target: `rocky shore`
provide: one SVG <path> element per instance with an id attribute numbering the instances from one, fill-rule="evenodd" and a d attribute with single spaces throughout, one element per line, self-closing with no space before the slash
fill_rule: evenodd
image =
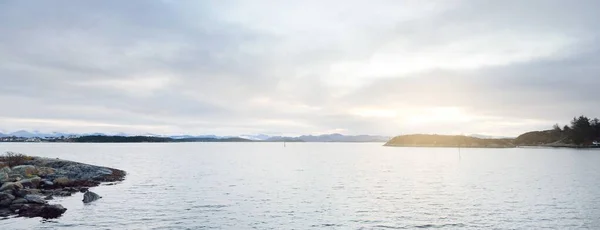
<path id="1" fill-rule="evenodd" d="M 62 215 L 67 209 L 59 204 L 50 204 L 48 200 L 52 200 L 56 196 L 71 196 L 77 193 L 86 193 L 90 187 L 94 187 L 99 185 L 103 182 L 112 182 L 124 180 L 126 173 L 122 170 L 59 159 L 26 156 L 18 154 L 9 154 L 0 157 L 0 216 L 11 216 L 16 215 L 26 217 L 56 218 Z"/>

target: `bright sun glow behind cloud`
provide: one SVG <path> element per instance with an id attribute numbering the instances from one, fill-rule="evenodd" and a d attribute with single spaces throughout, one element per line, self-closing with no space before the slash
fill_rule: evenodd
<path id="1" fill-rule="evenodd" d="M 435 107 L 423 109 L 418 112 L 411 113 L 411 115 L 405 118 L 406 124 L 409 125 L 436 124 L 437 123 L 462 123 L 472 121 L 473 117 L 466 114 L 459 108 L 455 107 Z"/>

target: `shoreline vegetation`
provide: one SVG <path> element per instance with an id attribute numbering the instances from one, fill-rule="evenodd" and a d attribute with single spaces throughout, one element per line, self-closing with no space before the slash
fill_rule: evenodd
<path id="1" fill-rule="evenodd" d="M 584 116 L 574 117 L 569 125 L 562 127 L 556 123 L 551 130 L 537 131 L 533 131 L 522 134 L 515 138 L 509 138 L 489 139 L 458 135 L 417 134 L 396 136 L 384 144 L 384 146 L 399 147 L 452 147 L 475 148 L 504 148 L 527 147 L 544 147 L 567 148 L 600 148 L 600 120 L 597 118 L 591 119 Z"/>
<path id="2" fill-rule="evenodd" d="M 126 172 L 122 170 L 59 159 L 30 156 L 12 152 L 8 152 L 4 155 L 0 155 L 0 217 L 20 216 L 25 217 L 41 217 L 47 219 L 59 217 L 68 210 L 59 204 L 49 204 L 49 201 L 57 197 L 71 196 L 78 193 L 84 193 L 84 204 L 86 196 L 98 199 L 98 195 L 88 190 L 107 182 L 112 183 L 124 180 Z"/>

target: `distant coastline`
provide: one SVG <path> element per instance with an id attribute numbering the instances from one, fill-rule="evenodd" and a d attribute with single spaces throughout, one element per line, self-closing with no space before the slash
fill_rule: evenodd
<path id="1" fill-rule="evenodd" d="M 481 138 L 469 136 L 455 135 L 420 134 L 404 135 L 396 136 L 384 144 L 384 146 L 401 147 L 456 147 L 491 148 L 539 147 L 564 148 L 600 148 L 600 120 L 596 118 L 592 119 L 582 116 L 573 118 L 570 125 L 561 127 L 556 123 L 551 130 L 537 131 L 533 131 L 522 134 L 515 138 L 499 138 L 495 139 L 489 138 Z"/>
<path id="2" fill-rule="evenodd" d="M 512 139 L 486 139 L 474 137 L 458 135 L 441 135 L 413 134 L 411 135 L 406 135 L 396 136 L 384 144 L 384 146 L 399 147 L 452 147 L 475 148 L 512 148 L 516 147 Z"/>
<path id="3" fill-rule="evenodd" d="M 172 137 L 150 136 L 133 136 L 111 135 L 87 135 L 79 136 L 73 135 L 69 136 L 49 137 L 22 137 L 10 136 L 0 137 L 0 142 L 49 142 L 72 143 L 173 143 L 196 142 L 350 142 L 354 143 L 377 142 L 381 143 L 387 141 L 389 137 L 364 135 L 352 136 L 347 136 L 339 134 L 329 134 L 325 135 L 313 136 L 287 137 L 277 136 L 262 140 L 256 140 L 238 137 Z"/>

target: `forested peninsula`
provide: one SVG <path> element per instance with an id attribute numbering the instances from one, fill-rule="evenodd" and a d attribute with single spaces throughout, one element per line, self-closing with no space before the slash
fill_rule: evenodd
<path id="1" fill-rule="evenodd" d="M 597 118 L 591 119 L 585 116 L 574 117 L 570 124 L 562 127 L 556 123 L 552 129 L 540 131 L 533 131 L 522 134 L 515 138 L 499 138 L 495 139 L 489 138 L 481 138 L 459 135 L 445 135 L 417 134 L 396 136 L 386 143 L 385 146 L 412 147 L 472 147 L 495 148 L 509 148 L 527 146 L 558 147 L 583 148 L 595 148 L 600 147 L 600 120 Z"/>

